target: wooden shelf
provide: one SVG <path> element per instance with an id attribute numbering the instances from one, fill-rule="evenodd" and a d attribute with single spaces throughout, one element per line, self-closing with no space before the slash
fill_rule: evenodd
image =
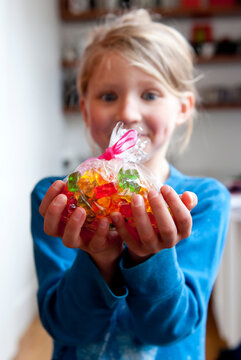
<path id="1" fill-rule="evenodd" d="M 81 112 L 79 107 L 64 107 L 63 110 L 64 113 L 67 114 L 78 114 L 78 113 L 80 114 Z"/>
<path id="2" fill-rule="evenodd" d="M 184 18 L 187 17 L 227 17 L 231 16 L 232 17 L 241 15 L 241 8 L 240 4 L 235 6 L 222 6 L 202 7 L 198 8 L 194 7 L 187 8 L 183 7 L 181 7 L 170 9 L 165 9 L 155 8 L 153 11 L 161 14 L 166 17 Z"/>
<path id="3" fill-rule="evenodd" d="M 182 18 L 191 17 L 195 18 L 206 17 L 233 17 L 241 15 L 241 8 L 240 4 L 235 6 L 224 6 L 202 7 L 198 8 L 192 7 L 189 8 L 185 7 L 180 7 L 168 9 L 158 7 L 151 10 L 153 14 L 154 13 L 160 14 L 166 18 Z M 111 12 L 104 10 L 91 10 L 76 14 L 71 13 L 67 8 L 61 8 L 60 12 L 60 16 L 62 20 L 67 22 L 84 21 L 94 21 L 106 15 Z M 117 14 L 117 15 L 122 13 L 126 10 L 117 10 L 111 13 Z"/>
<path id="4" fill-rule="evenodd" d="M 61 63 L 62 68 L 77 68 L 79 64 L 79 60 L 77 59 L 76 59 L 72 61 L 62 60 Z"/>
<path id="5" fill-rule="evenodd" d="M 108 14 L 108 11 L 104 10 L 93 10 L 85 11 L 81 13 L 77 14 L 71 13 L 70 11 L 66 10 L 61 10 L 60 14 L 62 21 L 70 22 L 95 21 Z M 119 12 L 115 11 L 116 14 Z"/>
<path id="6" fill-rule="evenodd" d="M 240 63 L 241 65 L 241 54 L 235 55 L 223 55 L 219 54 L 221 55 L 216 55 L 212 57 L 208 58 L 209 57 L 198 56 L 197 59 L 197 64 L 205 64 L 228 63 Z"/>

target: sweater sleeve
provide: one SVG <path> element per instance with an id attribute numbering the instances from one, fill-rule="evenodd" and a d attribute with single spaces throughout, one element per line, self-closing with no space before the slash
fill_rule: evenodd
<path id="1" fill-rule="evenodd" d="M 34 244 L 34 255 L 39 287 L 38 292 L 38 302 L 40 317 L 44 327 L 50 334 L 54 340 L 65 345 L 75 346 L 94 341 L 101 340 L 109 325 L 113 313 L 118 303 L 121 299 L 126 297 L 127 293 L 123 287 L 123 296 L 116 296 L 107 285 L 96 267 L 86 252 L 79 250 L 66 248 L 62 243 L 61 239 L 52 237 L 45 234 L 43 230 L 43 219 L 39 213 L 39 205 L 48 188 L 56 179 L 52 178 L 48 178 L 43 180 L 37 184 L 31 195 L 32 215 L 31 227 Z"/>
<path id="2" fill-rule="evenodd" d="M 230 203 L 230 195 L 224 186 L 215 180 L 209 179 L 204 179 L 195 186 L 186 184 L 187 190 L 194 191 L 199 199 L 199 203 L 192 212 L 193 226 L 191 235 L 177 244 L 174 248 L 163 250 L 143 263 L 131 268 L 125 268 L 124 256 L 121 262 L 122 273 L 129 290 L 127 301 L 131 313 L 133 326 L 137 335 L 142 342 L 154 345 L 167 345 L 186 337 L 195 331 L 202 321 L 206 321 L 206 317 L 208 302 L 220 263 L 223 250 L 229 221 Z"/>

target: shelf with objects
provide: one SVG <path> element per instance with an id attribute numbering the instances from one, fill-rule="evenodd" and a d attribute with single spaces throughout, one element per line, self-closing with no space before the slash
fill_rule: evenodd
<path id="1" fill-rule="evenodd" d="M 148 5 L 152 12 L 167 17 L 175 18 L 194 17 L 199 17 L 234 16 L 241 16 L 241 5 L 237 4 L 233 1 L 233 5 L 228 4 L 226 5 L 216 5 L 219 1 L 210 1 L 211 4 L 215 2 L 215 5 L 202 5 L 201 1 L 195 2 L 201 5 L 185 5 L 185 1 L 179 2 L 183 5 L 172 7 L 156 6 L 157 1 L 150 1 Z M 82 5 L 76 6 L 76 1 L 74 6 L 71 1 L 65 0 L 60 0 L 60 16 L 63 21 L 94 21 L 104 16 L 110 12 L 117 14 L 123 11 L 123 7 L 127 9 L 131 7 L 133 2 L 131 1 L 110 1 L 102 2 L 107 4 L 106 7 L 99 8 L 95 5 L 95 1 L 82 1 Z M 122 7 L 118 5 L 122 3 Z M 220 3 L 224 3 L 222 0 Z"/>
<path id="2" fill-rule="evenodd" d="M 200 64 L 216 64 L 235 63 L 240 63 L 241 65 L 241 54 L 235 55 L 219 54 L 221 55 L 215 55 L 211 57 L 201 56 L 200 55 L 197 59 L 197 63 Z"/>
<path id="3" fill-rule="evenodd" d="M 194 49 L 196 54 L 196 64 L 200 68 L 207 65 L 209 70 L 209 75 L 216 72 L 220 66 L 226 70 L 227 65 L 230 65 L 234 69 L 241 64 L 241 28 L 240 31 L 240 37 L 234 37 L 226 35 L 219 39 L 213 28 L 213 24 L 206 19 L 203 21 L 195 21 L 191 27 L 190 36 L 190 42 Z M 209 84 L 202 88 L 199 88 L 199 92 L 202 100 L 202 108 L 209 110 L 228 110 L 241 108 L 241 81 L 237 77 L 237 83 L 231 86 L 225 82 Z M 217 74 L 213 80 L 220 81 L 220 80 Z M 207 66 L 204 70 L 207 71 Z"/>
<path id="4" fill-rule="evenodd" d="M 185 21 L 192 19 L 193 23 L 189 32 L 189 40 L 195 51 L 196 55 L 196 64 L 199 68 L 205 66 L 212 66 L 216 68 L 216 65 L 226 67 L 226 64 L 237 66 L 241 65 L 241 32 L 239 37 L 234 39 L 230 38 L 216 39 L 214 35 L 210 17 L 228 17 L 241 16 L 241 7 L 239 4 L 226 6 L 183 6 L 191 1 L 180 0 L 181 6 L 173 8 L 168 7 L 151 7 L 153 13 L 161 14 L 164 21 L 177 18 L 179 22 L 183 17 Z M 79 47 L 72 44 L 72 48 L 67 48 L 67 53 L 63 54 L 61 65 L 63 73 L 63 110 L 65 114 L 79 113 L 79 101 L 76 86 L 76 81 L 77 71 L 81 54 Z M 241 108 L 241 82 L 231 88 L 220 85 L 209 86 L 208 88 L 201 89 L 200 94 L 203 100 L 201 108 L 209 110 L 222 110 L 237 109 Z M 96 22 L 107 14 L 110 10 L 94 8 L 96 1 L 82 1 L 60 0 L 60 15 L 63 23 L 70 23 L 71 21 L 78 26 L 84 27 L 85 22 L 92 21 Z M 118 4 L 122 2 L 114 1 L 105 1 L 101 3 L 112 4 L 112 12 L 117 14 L 124 11 L 121 9 L 113 9 L 113 3 Z M 218 3 L 218 0 L 209 0 L 210 4 Z M 123 1 L 126 5 L 131 4 L 131 1 Z M 157 2 L 153 0 L 152 4 Z"/>

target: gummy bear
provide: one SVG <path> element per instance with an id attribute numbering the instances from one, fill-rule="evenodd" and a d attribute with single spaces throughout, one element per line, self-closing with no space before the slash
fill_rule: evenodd
<path id="1" fill-rule="evenodd" d="M 135 169 L 129 169 L 125 170 L 122 168 L 121 168 L 117 176 L 117 178 L 119 181 L 119 186 L 123 188 L 124 189 L 130 189 L 131 192 L 135 192 L 137 193 L 140 191 L 141 187 L 136 180 L 140 178 L 138 171 Z"/>
<path id="2" fill-rule="evenodd" d="M 79 172 L 73 172 L 75 173 L 70 174 L 68 180 L 68 189 L 71 193 L 72 192 L 78 191 L 78 187 L 77 183 L 79 178 Z"/>
<path id="3" fill-rule="evenodd" d="M 97 199 L 99 199 L 103 197 L 109 196 L 117 192 L 117 190 L 113 182 L 105 184 L 104 184 L 94 188 L 94 191 Z"/>

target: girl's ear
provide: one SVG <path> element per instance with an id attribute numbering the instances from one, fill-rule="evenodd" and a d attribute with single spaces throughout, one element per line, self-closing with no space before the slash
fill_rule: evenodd
<path id="1" fill-rule="evenodd" d="M 86 108 L 86 104 L 85 97 L 83 96 L 81 96 L 80 101 L 80 108 L 82 113 L 83 119 L 85 123 L 86 127 L 90 126 L 89 125 L 88 117 Z"/>
<path id="2" fill-rule="evenodd" d="M 194 105 L 195 105 L 195 101 L 194 96 L 192 92 L 189 92 L 185 94 L 185 95 L 180 101 L 180 109 L 176 124 L 177 126 L 180 125 L 181 125 L 187 121 L 190 117 L 193 111 Z"/>

